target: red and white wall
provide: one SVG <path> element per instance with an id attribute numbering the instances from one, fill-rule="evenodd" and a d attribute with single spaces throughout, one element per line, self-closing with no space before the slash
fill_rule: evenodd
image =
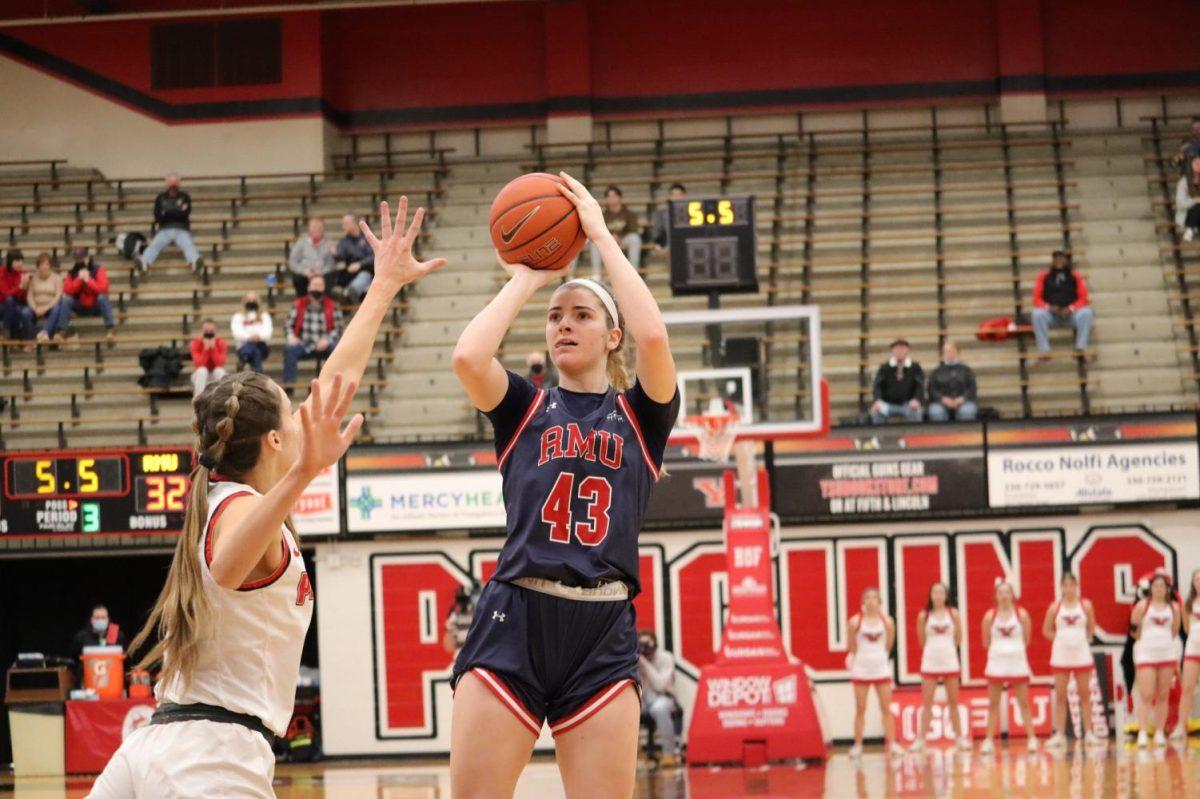
<path id="1" fill-rule="evenodd" d="M 1117 651 L 1122 645 L 1136 578 L 1161 565 L 1185 578 L 1200 565 L 1200 511 L 1118 514 L 947 522 L 784 528 L 777 567 L 777 588 L 783 637 L 791 653 L 811 668 L 826 708 L 853 706 L 845 669 L 845 619 L 857 609 L 864 588 L 883 585 L 885 602 L 898 623 L 896 676 L 901 683 L 916 684 L 920 653 L 916 645 L 915 619 L 933 579 L 949 580 L 954 586 L 967 622 L 963 656 L 967 683 L 980 683 L 985 657 L 980 641 L 980 619 L 989 606 L 995 577 L 1011 579 L 1038 627 L 1065 565 L 1079 576 L 1083 593 L 1096 604 L 1099 638 Z M 501 539 L 428 538 L 319 545 L 317 551 L 319 635 L 325 749 L 332 754 L 448 752 L 451 698 L 448 683 L 451 660 L 441 647 L 443 625 L 456 588 L 470 578 L 490 577 Z M 679 661 L 677 692 L 685 707 L 690 708 L 700 667 L 711 661 L 720 639 L 726 583 L 719 530 L 642 535 L 643 594 L 636 601 L 640 626 L 653 628 Z M 1035 634 L 1030 660 L 1036 675 L 1048 677 L 1049 644 Z M 834 738 L 850 737 L 850 715 L 830 714 Z M 873 711 L 868 723 L 878 735 L 878 716 Z"/>

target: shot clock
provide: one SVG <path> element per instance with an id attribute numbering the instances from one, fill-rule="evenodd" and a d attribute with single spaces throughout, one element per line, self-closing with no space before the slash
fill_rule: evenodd
<path id="1" fill-rule="evenodd" d="M 668 200 L 668 241 L 672 290 L 675 295 L 758 292 L 756 266 L 756 237 L 753 196 L 719 196 Z"/>
<path id="2" fill-rule="evenodd" d="M 0 503 L 0 533 L 11 535 L 150 532 L 177 532 L 182 526 L 192 464 L 191 450 L 186 448 L 87 450 L 34 453 L 11 453 L 0 456 L 3 466 L 3 499 Z"/>

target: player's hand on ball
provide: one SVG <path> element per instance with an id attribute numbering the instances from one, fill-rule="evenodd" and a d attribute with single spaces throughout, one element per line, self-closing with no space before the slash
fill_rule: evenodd
<path id="1" fill-rule="evenodd" d="M 559 185 L 559 191 L 574 204 L 579 216 L 583 230 L 589 240 L 596 241 L 612 235 L 604 221 L 603 212 L 598 202 L 591 194 L 583 184 L 565 172 L 559 172 L 560 177 L 565 181 L 565 185 Z"/>
<path id="2" fill-rule="evenodd" d="M 314 476 L 338 461 L 347 450 L 363 424 L 363 414 L 355 414 L 343 430 L 339 429 L 356 391 L 357 385 L 354 381 L 344 384 L 341 373 L 336 373 L 328 390 L 329 396 L 325 397 L 319 380 L 312 380 L 310 397 L 300 406 L 300 417 L 301 433 L 298 466 L 304 474 Z"/>
<path id="3" fill-rule="evenodd" d="M 406 232 L 404 228 L 407 219 L 408 199 L 403 195 L 399 201 L 394 226 L 391 219 L 389 205 L 385 200 L 380 205 L 381 237 L 376 237 L 367 224 L 360 220 L 360 227 L 375 253 L 375 275 L 369 291 L 378 287 L 382 291 L 387 291 L 389 299 L 403 286 L 414 282 L 445 265 L 447 261 L 443 257 L 420 262 L 413 254 L 413 246 L 419 234 L 425 213 L 425 208 L 418 208 Z"/>
<path id="4" fill-rule="evenodd" d="M 555 281 L 567 278 L 576 261 L 571 261 L 566 265 L 556 270 L 544 269 L 534 269 L 522 263 L 510 263 L 505 261 L 499 251 L 495 251 L 498 263 L 512 279 L 522 278 L 532 281 L 537 290 Z"/>

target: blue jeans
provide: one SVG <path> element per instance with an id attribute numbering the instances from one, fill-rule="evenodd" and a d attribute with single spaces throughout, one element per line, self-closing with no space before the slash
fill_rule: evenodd
<path id="1" fill-rule="evenodd" d="M 78 298 L 66 294 L 57 306 L 53 308 L 47 316 L 44 330 L 49 336 L 59 330 L 67 327 L 73 314 L 88 316 L 101 315 L 106 328 L 112 328 L 115 324 L 111 304 L 107 294 L 99 294 L 93 307 L 85 307 L 80 304 Z"/>
<path id="2" fill-rule="evenodd" d="M 34 314 L 32 309 L 26 304 L 17 300 L 13 297 L 7 297 L 0 306 L 0 327 L 4 335 L 12 338 L 25 340 L 33 337 L 33 328 Z"/>
<path id="3" fill-rule="evenodd" d="M 1087 349 L 1088 342 L 1093 321 L 1093 310 L 1089 307 L 1083 307 L 1071 313 L 1065 317 L 1060 317 L 1047 308 L 1035 308 L 1032 313 L 1032 323 L 1039 352 L 1047 354 L 1050 350 L 1048 332 L 1051 328 L 1066 327 L 1075 329 L 1075 348 L 1079 350 Z"/>
<path id="4" fill-rule="evenodd" d="M 896 404 L 881 402 L 881 408 L 877 410 L 873 405 L 870 414 L 872 424 L 884 424 L 890 417 L 901 417 L 910 422 L 922 422 L 922 410 L 919 406 L 915 409 L 906 404 Z"/>
<path id="5" fill-rule="evenodd" d="M 978 408 L 975 402 L 965 401 L 955 409 L 949 409 L 940 402 L 934 401 L 929 404 L 927 409 L 928 419 L 933 422 L 943 422 L 948 421 L 952 418 L 958 421 L 971 421 L 977 419 Z"/>
<path id="6" fill-rule="evenodd" d="M 337 338 L 330 335 L 330 346 L 323 351 L 318 351 L 311 345 L 303 343 L 286 345 L 284 351 L 283 382 L 289 384 L 295 382 L 298 370 L 299 361 L 310 359 L 324 359 L 331 355 L 337 343 Z"/>
<path id="7" fill-rule="evenodd" d="M 154 263 L 161 252 L 169 244 L 176 244 L 183 252 L 186 261 L 190 264 L 194 264 L 200 256 L 189 230 L 178 228 L 161 228 L 141 255 L 142 262 L 148 266 Z"/>
<path id="8" fill-rule="evenodd" d="M 360 302 L 367 292 L 373 278 L 373 274 L 365 269 L 360 269 L 349 281 L 345 289 L 347 295 L 352 302 Z"/>
<path id="9" fill-rule="evenodd" d="M 245 342 L 237 348 L 237 355 L 239 359 L 246 362 L 250 367 L 252 371 L 261 373 L 263 370 L 263 363 L 270 353 L 269 347 L 265 342 L 259 341 Z"/>

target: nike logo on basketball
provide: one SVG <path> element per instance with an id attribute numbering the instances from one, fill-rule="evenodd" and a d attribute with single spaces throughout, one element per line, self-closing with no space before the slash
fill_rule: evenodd
<path id="1" fill-rule="evenodd" d="M 505 244 L 510 243 L 519 231 L 528 221 L 528 220 L 541 209 L 539 204 L 519 220 L 515 224 L 511 229 L 505 230 L 502 225 L 500 233 L 501 239 Z"/>

